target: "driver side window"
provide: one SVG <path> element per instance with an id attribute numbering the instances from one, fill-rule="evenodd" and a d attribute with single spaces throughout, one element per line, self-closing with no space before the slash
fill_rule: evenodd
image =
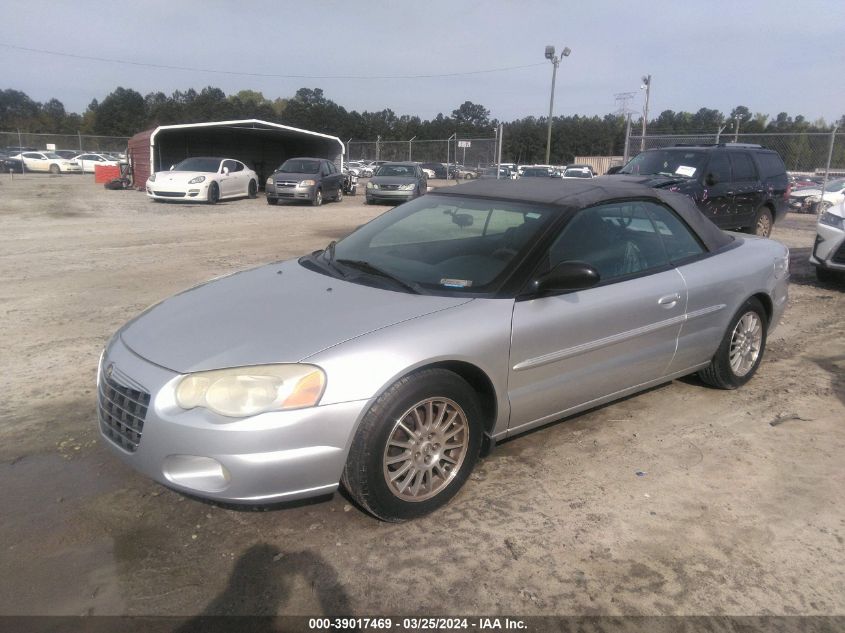
<path id="1" fill-rule="evenodd" d="M 579 261 L 588 263 L 598 270 L 602 283 L 624 278 L 668 266 L 669 262 L 659 234 L 641 201 L 625 201 L 580 210 L 566 225 L 549 250 L 549 269 L 564 261 Z"/>

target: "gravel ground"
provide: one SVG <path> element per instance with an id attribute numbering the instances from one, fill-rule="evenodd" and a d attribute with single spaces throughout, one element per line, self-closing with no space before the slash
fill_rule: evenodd
<path id="1" fill-rule="evenodd" d="M 0 333 L 2 361 L 0 420 L 0 614 L 431 614 L 592 615 L 845 614 L 845 458 L 845 331 L 843 286 L 819 285 L 806 261 L 814 236 L 814 216 L 790 216 L 772 235 L 792 248 L 791 302 L 755 379 L 740 391 L 724 392 L 706 388 L 694 378 L 680 380 L 506 442 L 480 464 L 462 492 L 442 511 L 407 525 L 383 524 L 360 512 L 343 495 L 281 508 L 231 509 L 181 496 L 136 474 L 111 457 L 96 433 L 95 370 L 101 348 L 116 328 L 151 303 L 209 278 L 317 249 L 387 209 L 362 205 L 362 195 L 320 207 L 269 207 L 262 198 L 207 205 L 152 204 L 138 191 L 106 191 L 88 176 L 17 176 L 0 178 Z"/>

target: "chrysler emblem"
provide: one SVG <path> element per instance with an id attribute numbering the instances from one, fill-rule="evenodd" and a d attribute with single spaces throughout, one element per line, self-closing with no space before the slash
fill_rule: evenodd
<path id="1" fill-rule="evenodd" d="M 111 378 L 114 370 L 114 364 L 112 363 L 108 365 L 108 366 L 105 373 L 107 378 Z"/>

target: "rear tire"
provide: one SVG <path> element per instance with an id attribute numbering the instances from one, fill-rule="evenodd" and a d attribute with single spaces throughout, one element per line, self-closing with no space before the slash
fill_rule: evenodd
<path id="1" fill-rule="evenodd" d="M 767 207 L 761 207 L 757 212 L 752 226 L 748 228 L 748 232 L 757 236 L 767 238 L 771 235 L 773 224 L 773 220 L 771 212 Z"/>
<path id="2" fill-rule="evenodd" d="M 364 417 L 353 440 L 342 476 L 342 484 L 360 505 L 375 516 L 385 521 L 398 522 L 420 517 L 445 505 L 462 487 L 478 459 L 482 434 L 481 409 L 476 395 L 468 383 L 452 372 L 442 369 L 424 369 L 401 379 L 388 388 L 376 401 Z"/>
<path id="3" fill-rule="evenodd" d="M 768 323 L 766 313 L 760 301 L 755 298 L 749 298 L 733 317 L 721 343 L 709 366 L 698 373 L 701 380 L 711 386 L 728 390 L 735 389 L 747 383 L 756 372 L 763 357 L 766 342 Z"/>

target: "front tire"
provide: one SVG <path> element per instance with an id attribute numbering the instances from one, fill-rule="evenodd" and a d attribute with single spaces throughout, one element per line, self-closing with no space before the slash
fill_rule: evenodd
<path id="1" fill-rule="evenodd" d="M 477 396 L 469 384 L 453 372 L 442 369 L 425 369 L 400 379 L 378 398 L 364 417 L 353 440 L 342 477 L 342 484 L 360 505 L 375 516 L 385 521 L 398 522 L 420 517 L 445 505 L 462 487 L 478 459 L 482 433 L 481 410 Z"/>
<path id="2" fill-rule="evenodd" d="M 60 173 L 60 168 L 58 165 L 52 164 L 54 165 L 50 165 L 49 170 L 50 173 L 54 175 L 59 175 Z"/>
<path id="3" fill-rule="evenodd" d="M 255 180 L 250 180 L 248 187 L 248 198 L 253 199 L 257 197 L 257 192 L 258 188 Z"/>
<path id="4" fill-rule="evenodd" d="M 734 316 L 717 351 L 708 367 L 699 372 L 700 379 L 709 385 L 722 389 L 730 390 L 738 388 L 748 382 L 757 370 L 764 354 L 768 325 L 766 313 L 760 301 L 755 298 L 749 298 Z"/>
<path id="5" fill-rule="evenodd" d="M 277 205 L 278 201 L 277 199 L 273 198 L 267 198 L 267 204 L 273 206 Z"/>
<path id="6" fill-rule="evenodd" d="M 335 198 L 336 203 L 337 202 L 341 202 L 343 199 L 343 185 L 342 185 L 338 187 L 337 194 Z"/>
<path id="7" fill-rule="evenodd" d="M 211 205 L 216 204 L 219 200 L 219 187 L 215 181 L 209 187 L 207 195 L 207 203 Z"/>
<path id="8" fill-rule="evenodd" d="M 816 266 L 815 269 L 817 280 L 824 283 L 831 283 L 837 281 L 839 278 L 839 273 L 836 271 L 824 268 L 820 266 Z"/>
<path id="9" fill-rule="evenodd" d="M 314 197 L 312 201 L 312 206 L 317 207 L 321 206 L 322 204 L 322 193 L 320 189 L 317 189 L 315 193 Z"/>

